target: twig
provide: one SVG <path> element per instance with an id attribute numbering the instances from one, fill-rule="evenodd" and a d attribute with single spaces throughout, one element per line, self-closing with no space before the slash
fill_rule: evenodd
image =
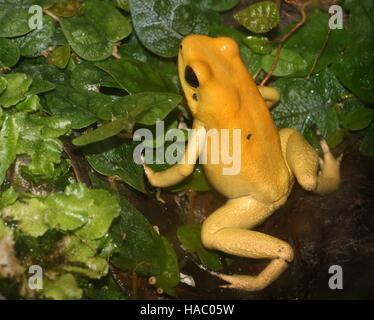
<path id="1" fill-rule="evenodd" d="M 194 191 L 192 190 L 188 192 L 189 205 L 188 214 L 188 223 L 190 224 L 194 223 L 195 218 L 194 214 L 194 210 L 196 199 L 197 193 Z"/>
<path id="2" fill-rule="evenodd" d="M 138 297 L 137 291 L 138 293 L 138 279 L 137 275 L 135 271 L 133 271 L 132 274 L 132 292 L 131 299 L 133 300 L 137 300 L 137 295 Z"/>
<path id="3" fill-rule="evenodd" d="M 57 16 L 53 13 L 47 9 L 44 9 L 44 12 L 54 20 L 58 22 L 60 21 L 59 17 Z"/>
<path id="4" fill-rule="evenodd" d="M 110 187 L 111 189 L 116 192 L 119 192 L 118 186 L 118 182 L 122 181 L 120 177 L 116 176 L 111 176 L 107 178 L 108 183 L 109 181 Z"/>
<path id="5" fill-rule="evenodd" d="M 268 73 L 261 83 L 260 86 L 265 86 L 271 77 L 278 64 L 280 58 L 280 54 L 283 46 L 286 41 L 292 35 L 300 28 L 303 26 L 306 20 L 307 16 L 305 10 L 306 6 L 310 4 L 310 1 L 301 4 L 296 0 L 285 0 L 286 3 L 292 5 L 297 8 L 301 16 L 301 18 L 291 30 L 281 38 L 280 42 L 277 48 L 273 63 Z"/>
<path id="6" fill-rule="evenodd" d="M 117 59 L 121 59 L 121 56 L 118 50 L 118 46 L 116 45 L 115 44 L 112 48 L 112 56 Z"/>
<path id="7" fill-rule="evenodd" d="M 77 182 L 82 183 L 89 187 L 92 185 L 91 181 L 87 172 L 81 170 L 81 167 L 79 163 L 80 159 L 74 154 L 72 145 L 68 141 L 64 140 L 63 143 L 63 148 L 65 153 L 71 162 L 71 165 L 74 173 L 75 179 L 76 177 Z"/>
<path id="8" fill-rule="evenodd" d="M 323 45 L 317 54 L 317 55 L 315 58 L 311 69 L 306 77 L 306 79 L 309 79 L 310 77 L 314 72 L 321 57 L 326 48 L 328 42 L 330 37 L 331 31 L 330 27 L 329 29 L 328 27 L 328 31 L 325 39 Z"/>

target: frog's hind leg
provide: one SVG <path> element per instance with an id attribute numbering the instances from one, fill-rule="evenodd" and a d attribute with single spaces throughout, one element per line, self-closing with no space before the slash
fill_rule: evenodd
<path id="1" fill-rule="evenodd" d="M 321 146 L 324 152 L 323 159 L 320 159 L 317 153 L 298 130 L 286 128 L 279 131 L 281 141 L 283 154 L 289 168 L 294 175 L 301 186 L 305 189 L 320 194 L 326 194 L 337 190 L 340 184 L 340 165 L 342 158 L 342 156 L 336 159 L 331 153 L 325 140 L 321 139 Z M 318 171 L 318 167 L 320 167 L 320 171 Z"/>
<path id="2" fill-rule="evenodd" d="M 230 200 L 206 219 L 203 224 L 201 237 L 203 243 L 207 248 L 218 250 L 230 254 L 242 257 L 260 259 L 272 259 L 270 263 L 258 276 L 240 275 L 228 275 L 212 273 L 230 284 L 221 287 L 240 289 L 250 291 L 255 291 L 263 289 L 279 277 L 293 259 L 293 251 L 290 245 L 283 241 L 274 237 L 256 231 L 246 230 L 254 227 L 264 221 L 274 211 L 275 207 L 263 204 L 250 197 L 243 197 Z"/>

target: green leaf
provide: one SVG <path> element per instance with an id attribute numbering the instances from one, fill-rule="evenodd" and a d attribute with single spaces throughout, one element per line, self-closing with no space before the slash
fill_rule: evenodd
<path id="1" fill-rule="evenodd" d="M 96 0 L 91 0 L 84 3 L 84 15 L 68 18 L 61 18 L 60 23 L 64 33 L 72 49 L 81 57 L 89 61 L 96 61 L 103 60 L 111 56 L 113 46 L 116 42 L 121 40 L 128 36 L 131 32 L 131 26 L 127 18 L 121 14 L 115 7 L 108 3 Z"/>
<path id="2" fill-rule="evenodd" d="M 33 79 L 32 85 L 30 86 L 29 91 L 29 95 L 35 95 L 40 94 L 54 90 L 56 87 L 54 84 L 46 80 L 38 79 Z"/>
<path id="3" fill-rule="evenodd" d="M 20 51 L 17 45 L 10 40 L 9 40 L 5 38 L 0 38 L 0 69 L 14 66 L 18 61 L 20 57 Z"/>
<path id="4" fill-rule="evenodd" d="M 109 275 L 104 278 L 98 281 L 92 282 L 89 283 L 85 289 L 84 287 L 84 293 L 89 299 L 94 300 L 128 300 L 128 296 L 126 294 L 113 279 L 113 277 Z"/>
<path id="5" fill-rule="evenodd" d="M 62 151 L 63 149 L 61 141 L 56 138 L 69 132 L 70 128 L 70 121 L 68 120 L 55 117 L 44 117 L 39 114 L 34 114 L 18 113 L 15 115 L 19 131 L 19 140 L 17 146 L 17 154 L 22 155 L 26 155 L 30 158 L 26 163 L 20 165 L 21 173 L 25 174 L 34 181 L 38 183 L 42 182 L 51 181 L 66 173 L 65 170 L 69 169 L 65 160 L 62 159 Z"/>
<path id="6" fill-rule="evenodd" d="M 131 11 L 130 10 L 129 5 L 129 0 L 116 0 L 117 4 L 118 7 L 127 12 Z"/>
<path id="7" fill-rule="evenodd" d="M 93 199 L 92 205 L 87 209 L 89 221 L 80 229 L 76 233 L 79 237 L 94 240 L 103 237 L 109 229 L 114 218 L 115 218 L 119 215 L 120 209 L 117 201 L 117 197 L 111 194 L 105 190 L 95 189 L 97 190 L 91 190 L 89 191 L 91 199 Z M 82 203 L 87 204 L 87 200 L 82 199 Z M 74 194 L 76 194 L 76 190 L 70 191 Z"/>
<path id="8" fill-rule="evenodd" d="M 19 137 L 18 128 L 14 117 L 10 116 L 6 116 L 1 128 L 0 135 L 0 186 L 4 181 L 7 171 L 16 158 L 16 149 Z"/>
<path id="9" fill-rule="evenodd" d="M 109 123 L 105 123 L 95 130 L 87 133 L 73 140 L 73 143 L 78 146 L 82 146 L 101 141 L 114 136 L 118 134 L 122 131 L 132 132 L 134 124 L 137 123 L 148 125 L 154 125 L 157 121 L 162 120 L 181 102 L 182 97 L 174 94 L 152 93 L 142 93 L 120 98 L 114 101 L 99 113 L 98 116 L 105 120 L 115 119 Z"/>
<path id="10" fill-rule="evenodd" d="M 218 22 L 220 23 L 215 23 L 210 26 L 209 35 L 209 36 L 216 37 L 220 37 L 224 36 L 226 37 L 230 37 L 234 40 L 240 44 L 245 37 L 247 35 L 241 31 L 243 30 L 239 29 L 235 28 L 236 29 L 227 26 L 221 21 Z"/>
<path id="11" fill-rule="evenodd" d="M 337 61 L 334 65 L 334 70 L 343 84 L 362 100 L 370 103 L 374 103 L 374 70 L 373 66 L 374 56 L 374 43 L 372 40 L 374 36 L 374 2 L 370 0 L 352 2 L 350 6 L 351 12 L 350 11 L 349 32 L 347 42 L 349 44 L 343 54 L 338 57 Z"/>
<path id="12" fill-rule="evenodd" d="M 103 237 L 107 232 L 113 220 L 119 213 L 120 209 L 116 197 L 112 195 L 106 190 L 96 189 L 91 190 L 84 186 L 78 184 L 74 184 L 67 187 L 63 194 L 56 194 L 52 195 L 45 200 L 48 205 L 47 220 L 50 226 L 55 228 L 57 227 L 63 230 L 72 230 L 81 227 L 76 233 L 80 238 L 92 240 Z"/>
<path id="13" fill-rule="evenodd" d="M 39 237 L 45 234 L 48 229 L 48 226 L 45 221 L 44 215 L 46 208 L 45 204 L 41 201 L 37 199 L 23 199 L 22 202 L 18 201 L 10 206 L 2 210 L 2 214 L 3 218 L 13 220 L 18 222 L 17 227 L 23 232 L 33 237 Z"/>
<path id="14" fill-rule="evenodd" d="M 112 76 L 115 81 L 126 91 L 131 94 L 147 91 L 164 92 L 176 92 L 175 87 L 168 78 L 163 76 L 156 70 L 152 66 L 137 60 L 129 58 L 123 58 L 118 60 L 110 60 L 103 62 L 96 63 L 97 66 Z"/>
<path id="15" fill-rule="evenodd" d="M 239 23 L 250 31 L 256 33 L 264 33 L 268 32 L 274 28 L 278 25 L 280 21 L 280 17 L 279 10 L 276 4 L 272 1 L 262 1 L 251 5 L 235 14 L 234 17 Z"/>
<path id="16" fill-rule="evenodd" d="M 208 250 L 204 248 L 201 239 L 201 225 L 197 224 L 188 224 L 181 227 L 177 230 L 177 236 L 183 247 L 191 253 L 198 256 L 202 264 L 206 267 L 212 270 L 217 271 L 222 270 L 223 266 L 221 260 L 220 255 L 213 251 Z"/>
<path id="17" fill-rule="evenodd" d="M 22 172 L 27 174 L 33 176 L 34 180 L 38 178 L 35 177 L 44 177 L 48 179 L 53 179 L 55 172 L 57 163 L 58 165 L 61 161 L 61 154 L 63 149 L 62 144 L 59 140 L 55 139 L 45 139 L 42 141 L 38 141 L 33 144 L 33 150 L 31 162 L 28 166 L 22 168 Z"/>
<path id="18" fill-rule="evenodd" d="M 162 273 L 165 269 L 169 258 L 167 254 L 164 242 L 151 225 L 140 212 L 135 209 L 132 205 L 122 198 L 121 201 L 121 207 L 122 209 L 120 217 L 111 229 L 110 233 L 120 251 L 113 256 L 111 261 L 114 265 L 122 270 L 127 270 L 134 271 L 145 276 L 156 276 Z"/>
<path id="19" fill-rule="evenodd" d="M 82 14 L 82 8 L 81 6 L 82 4 L 80 0 L 51 0 L 54 2 L 53 4 L 48 10 L 58 17 L 71 17 Z"/>
<path id="20" fill-rule="evenodd" d="M 326 108 L 325 113 L 321 118 L 319 123 L 318 128 L 320 132 L 325 138 L 330 148 L 334 148 L 340 144 L 343 140 L 345 132 L 340 126 L 339 116 L 335 106 Z"/>
<path id="21" fill-rule="evenodd" d="M 81 299 L 83 294 L 83 290 L 79 288 L 75 278 L 72 274 L 64 274 L 53 280 L 44 279 L 43 283 L 44 287 L 43 288 L 42 293 L 45 297 L 50 298 L 56 300 L 70 300 Z"/>
<path id="22" fill-rule="evenodd" d="M 50 62 L 57 67 L 61 69 L 67 68 L 66 67 L 70 59 L 70 53 L 71 55 L 70 46 L 68 45 L 64 45 L 54 48 L 53 50 L 48 57 Z"/>
<path id="23" fill-rule="evenodd" d="M 261 63 L 262 55 L 254 53 L 253 51 L 246 46 L 242 45 L 240 48 L 241 56 L 248 70 L 253 76 L 257 75 L 260 70 L 261 70 Z"/>
<path id="24" fill-rule="evenodd" d="M 181 103 L 182 97 L 176 94 L 170 93 L 144 92 L 140 93 L 119 98 L 114 101 L 99 113 L 99 117 L 104 120 L 110 120 L 117 117 L 123 117 L 125 116 L 134 123 L 139 123 L 145 125 L 154 125 L 157 121 L 165 119 L 167 115 Z"/>
<path id="25" fill-rule="evenodd" d="M 305 70 L 307 66 L 307 62 L 303 59 L 301 55 L 294 51 L 286 49 L 282 49 L 280 55 L 277 65 L 272 75 L 282 77 L 291 75 L 301 70 Z M 262 59 L 261 64 L 263 69 L 267 72 L 269 72 L 273 64 L 275 58 L 276 50 L 273 50 L 271 54 L 265 55 Z"/>
<path id="26" fill-rule="evenodd" d="M 360 152 L 367 156 L 374 157 L 374 124 L 372 123 L 370 127 L 365 130 L 363 138 L 361 139 L 360 146 Z"/>
<path id="27" fill-rule="evenodd" d="M 245 45 L 249 47 L 254 53 L 264 55 L 264 54 L 268 54 L 271 52 L 271 48 L 269 39 L 267 37 L 259 36 L 246 36 L 242 41 Z"/>
<path id="28" fill-rule="evenodd" d="M 304 76 L 308 75 L 314 64 L 318 56 L 317 64 L 314 67 L 314 73 L 321 71 L 335 61 L 338 54 L 345 48 L 346 44 L 347 35 L 345 30 L 336 29 L 334 30 L 329 30 L 328 24 L 330 17 L 327 13 L 319 10 L 315 10 L 308 15 L 306 22 L 302 28 L 298 30 L 295 34 L 286 41 L 284 48 L 298 53 L 306 62 L 305 68 L 300 70 L 293 75 L 296 76 Z M 292 24 L 285 29 L 287 31 L 295 24 Z"/>
<path id="29" fill-rule="evenodd" d="M 7 86 L 7 82 L 4 77 L 0 77 L 0 95 L 6 90 Z"/>
<path id="30" fill-rule="evenodd" d="M 72 87 L 78 90 L 89 91 L 94 91 L 99 90 L 100 87 L 109 87 L 114 88 L 121 89 L 121 87 L 110 75 L 93 64 L 88 62 L 83 61 L 73 69 L 70 74 L 70 83 Z"/>
<path id="31" fill-rule="evenodd" d="M 105 143 L 106 148 L 97 149 L 101 151 L 96 153 L 87 155 L 87 160 L 93 168 L 95 170 L 101 174 L 107 176 L 119 176 L 123 181 L 139 191 L 145 193 L 144 178 L 144 170 L 142 166 L 136 164 L 133 159 L 134 153 L 134 146 L 130 143 L 125 143 L 115 146 Z M 99 148 L 104 146 L 99 144 Z"/>
<path id="32" fill-rule="evenodd" d="M 111 102 L 111 98 L 101 93 L 90 91 L 79 91 L 67 86 L 61 85 L 57 85 L 56 90 L 46 95 L 46 100 L 48 107 L 53 115 L 55 115 L 71 119 L 73 129 L 79 129 L 84 128 L 94 123 L 98 120 L 97 115 L 97 110 L 100 108 L 105 108 L 106 105 Z"/>
<path id="33" fill-rule="evenodd" d="M 200 7 L 205 8 L 220 12 L 222 12 L 230 10 L 237 6 L 239 4 L 240 0 L 198 0 L 196 5 L 202 6 Z"/>
<path id="34" fill-rule="evenodd" d="M 0 106 L 7 108 L 13 106 L 25 98 L 28 90 L 33 80 L 28 76 L 24 74 L 16 73 L 10 74 L 1 76 L 7 81 L 7 87 L 4 92 L 0 96 Z"/>
<path id="35" fill-rule="evenodd" d="M 323 136 L 328 140 L 333 132 L 328 128 L 330 124 L 337 129 L 337 119 L 336 115 L 331 116 L 331 109 L 339 100 L 346 91 L 345 90 L 331 71 L 328 69 L 313 76 L 308 80 L 301 78 L 282 78 L 277 80 L 274 84 L 280 91 L 282 95 L 280 104 L 272 111 L 273 116 L 279 128 L 293 127 L 304 133 L 307 128 L 316 125 L 320 130 Z"/>
<path id="36" fill-rule="evenodd" d="M 13 187 L 12 186 L 8 188 L 8 189 L 1 193 L 0 198 L 0 209 L 2 209 L 15 203 L 17 199 L 19 194 L 15 191 Z"/>
<path id="37" fill-rule="evenodd" d="M 6 226 L 5 222 L 0 218 L 0 241 L 2 241 L 4 237 L 12 237 L 12 230 Z"/>
<path id="38" fill-rule="evenodd" d="M 56 66 L 46 63 L 46 59 L 43 57 L 39 57 L 34 59 L 23 59 L 17 64 L 16 71 L 20 73 L 24 73 L 32 77 L 34 83 L 37 81 L 45 84 L 48 80 L 48 88 L 51 83 L 56 84 L 65 84 L 69 79 L 67 72 L 60 70 Z M 46 91 L 50 91 L 49 87 Z M 43 89 L 41 92 L 45 92 Z M 39 84 L 37 85 L 42 88 Z M 38 93 L 33 92 L 34 94 Z"/>
<path id="39" fill-rule="evenodd" d="M 62 267 L 65 271 L 83 274 L 84 275 L 92 279 L 99 279 L 108 274 L 109 266 L 107 260 L 97 254 L 100 241 L 93 241 L 82 239 L 76 236 L 72 235 L 64 237 L 58 246 L 63 249 L 64 263 Z"/>
<path id="40" fill-rule="evenodd" d="M 120 118 L 108 123 L 102 124 L 98 129 L 89 132 L 74 139 L 73 142 L 76 146 L 82 146 L 101 141 L 105 140 L 118 134 L 122 131 L 132 127 L 131 123 L 125 118 Z"/>
<path id="41" fill-rule="evenodd" d="M 48 49 L 51 42 L 52 42 L 52 38 L 55 31 L 55 27 L 54 22 L 49 16 L 43 16 L 43 24 L 41 29 L 36 29 L 24 36 L 16 38 L 13 41 L 19 46 L 21 55 L 25 57 L 32 57 L 41 56 L 42 52 Z"/>
<path id="42" fill-rule="evenodd" d="M 178 54 L 179 44 L 184 35 L 194 33 L 207 34 L 209 30 L 208 19 L 202 10 L 195 5 L 195 1 L 189 0 L 151 0 L 145 1 L 129 0 L 132 20 L 137 36 L 145 47 L 154 53 L 163 57 L 174 57 Z"/>
<path id="43" fill-rule="evenodd" d="M 37 111 L 41 109 L 40 98 L 36 95 L 29 95 L 27 98 L 18 104 L 16 105 L 16 109 L 20 111 L 30 112 L 34 112 Z"/>
<path id="44" fill-rule="evenodd" d="M 161 274 L 156 277 L 156 286 L 162 288 L 164 292 L 172 296 L 177 297 L 173 287 L 177 286 L 180 280 L 180 275 L 177 256 L 173 248 L 170 243 L 165 237 L 161 237 L 165 248 L 166 256 L 166 262 L 165 267 Z"/>
<path id="45" fill-rule="evenodd" d="M 34 237 L 42 236 L 47 230 L 52 229 L 67 231 L 75 231 L 75 233 L 80 239 L 93 240 L 101 238 L 107 233 L 114 218 L 119 215 L 120 209 L 116 196 L 112 195 L 108 191 L 99 189 L 91 189 L 79 184 L 72 184 L 67 187 L 64 193 L 60 192 L 52 194 L 44 198 L 40 198 L 22 199 L 2 210 L 3 217 L 18 221 L 18 228 L 24 232 Z"/>
<path id="46" fill-rule="evenodd" d="M 28 23 L 30 16 L 28 13 L 28 10 L 31 4 L 27 5 L 27 1 L 17 1 L 5 0 L 0 3 L 0 37 L 15 37 L 24 35 L 30 31 Z M 25 4 L 22 2 L 26 2 Z"/>
<path id="47" fill-rule="evenodd" d="M 367 128 L 374 119 L 374 109 L 365 108 L 361 108 L 354 111 L 352 111 L 346 114 L 343 118 L 341 122 L 344 128 L 345 128 L 352 131 L 358 131 Z"/>

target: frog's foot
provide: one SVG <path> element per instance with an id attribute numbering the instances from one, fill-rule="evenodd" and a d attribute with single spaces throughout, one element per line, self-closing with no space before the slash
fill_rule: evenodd
<path id="1" fill-rule="evenodd" d="M 236 289 L 248 291 L 259 291 L 265 288 L 280 276 L 287 268 L 288 264 L 285 260 L 279 259 L 274 259 L 258 276 L 236 275 L 227 275 L 213 272 L 211 274 L 229 283 L 228 284 L 219 286 L 222 288 L 232 289 Z"/>
<path id="2" fill-rule="evenodd" d="M 279 131 L 283 153 L 289 168 L 299 183 L 305 190 L 312 191 L 319 194 L 326 194 L 335 191 L 340 186 L 340 165 L 342 158 L 342 156 L 336 159 L 332 154 L 325 140 L 321 138 L 320 142 L 323 152 L 323 159 L 319 158 L 317 153 L 304 137 L 304 136 L 295 129 L 286 128 Z"/>
<path id="3" fill-rule="evenodd" d="M 261 290 L 277 279 L 293 259 L 293 249 L 285 242 L 269 235 L 247 229 L 255 227 L 270 215 L 274 209 L 273 207 L 259 202 L 250 197 L 244 197 L 230 200 L 224 205 L 206 219 L 203 224 L 201 238 L 205 247 L 221 251 L 232 255 L 249 258 L 262 259 L 270 259 L 271 261 L 267 267 L 257 276 L 241 275 L 227 275 L 216 273 L 212 274 L 229 283 L 223 288 L 232 288 L 250 291 Z"/>
<path id="4" fill-rule="evenodd" d="M 319 159 L 320 169 L 318 175 L 317 187 L 315 191 L 320 194 L 326 194 L 334 191 L 338 189 L 341 181 L 340 170 L 341 162 L 343 158 L 343 153 L 337 159 L 332 154 L 326 141 L 322 138 L 320 141 L 320 144 L 323 151 L 323 159 Z"/>
<path id="5" fill-rule="evenodd" d="M 277 104 L 280 100 L 280 95 L 279 91 L 275 88 L 266 86 L 259 86 L 257 87 L 265 101 L 269 109 L 273 108 L 275 104 Z"/>

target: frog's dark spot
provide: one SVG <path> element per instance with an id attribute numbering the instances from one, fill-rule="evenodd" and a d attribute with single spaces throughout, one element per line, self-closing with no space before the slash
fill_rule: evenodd
<path id="1" fill-rule="evenodd" d="M 194 93 L 192 97 L 194 99 L 192 100 L 198 101 L 198 97 L 196 93 Z"/>
<path id="2" fill-rule="evenodd" d="M 252 135 L 250 132 L 246 137 L 247 140 L 251 140 L 249 139 L 253 136 Z"/>
<path id="3" fill-rule="evenodd" d="M 181 51 L 183 49 L 183 45 L 181 44 L 179 48 L 180 48 Z"/>

